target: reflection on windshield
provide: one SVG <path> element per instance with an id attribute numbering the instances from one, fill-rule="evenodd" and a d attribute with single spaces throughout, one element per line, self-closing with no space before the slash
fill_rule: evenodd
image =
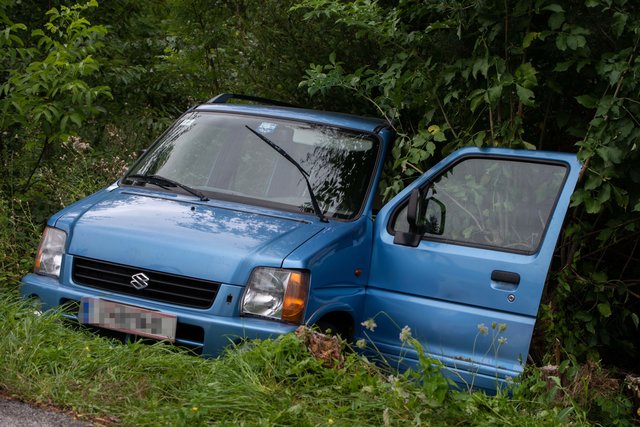
<path id="1" fill-rule="evenodd" d="M 313 212 L 306 184 L 297 168 L 267 145 L 258 140 L 245 126 L 251 127 L 281 147 L 308 172 L 311 185 L 321 207 L 328 217 L 350 219 L 357 215 L 363 203 L 374 168 L 379 145 L 374 137 L 323 126 L 253 117 L 206 113 L 193 113 L 185 116 L 164 135 L 130 172 L 130 174 L 160 175 L 202 191 L 210 197 L 240 201 L 290 210 Z M 133 183 L 125 179 L 125 184 Z"/>

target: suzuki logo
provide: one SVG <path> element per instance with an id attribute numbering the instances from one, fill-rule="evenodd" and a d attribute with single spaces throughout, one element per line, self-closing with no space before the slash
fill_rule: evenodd
<path id="1" fill-rule="evenodd" d="M 132 274 L 130 283 L 136 290 L 140 290 L 146 288 L 149 284 L 149 278 L 143 273 L 138 273 L 133 275 Z"/>

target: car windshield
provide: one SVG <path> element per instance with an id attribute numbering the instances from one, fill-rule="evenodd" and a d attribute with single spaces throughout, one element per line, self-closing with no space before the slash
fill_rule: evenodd
<path id="1" fill-rule="evenodd" d="M 152 175 L 166 178 L 200 191 L 211 198 L 223 199 L 294 211 L 313 212 L 311 198 L 302 173 L 289 161 L 250 130 L 258 132 L 283 149 L 309 174 L 309 181 L 322 210 L 328 218 L 351 219 L 358 215 L 364 202 L 373 173 L 378 153 L 378 141 L 374 136 L 321 125 L 251 116 L 195 112 L 185 115 L 159 139 L 127 175 Z M 146 185 L 142 181 L 124 178 L 124 185 Z M 176 191 L 174 187 L 165 190 Z"/>

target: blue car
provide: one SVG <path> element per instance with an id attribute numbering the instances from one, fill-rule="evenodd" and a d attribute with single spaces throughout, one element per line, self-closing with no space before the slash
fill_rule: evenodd
<path id="1" fill-rule="evenodd" d="M 394 141 L 394 130 L 383 120 L 289 107 L 259 99 L 257 104 L 228 102 L 245 96 L 223 94 L 184 113 L 135 163 L 119 181 L 51 216 L 39 247 L 34 273 L 22 278 L 22 297 L 36 299 L 45 309 L 64 305 L 70 318 L 114 333 L 165 340 L 214 356 L 232 341 L 272 337 L 293 331 L 302 323 L 331 329 L 392 364 L 410 366 L 418 361 L 417 350 L 406 342 L 410 336 L 418 340 L 428 356 L 441 361 L 445 374 L 461 385 L 493 390 L 523 372 L 547 273 L 581 165 L 573 154 L 490 148 L 465 148 L 451 154 L 381 207 L 377 197 L 382 167 Z"/>

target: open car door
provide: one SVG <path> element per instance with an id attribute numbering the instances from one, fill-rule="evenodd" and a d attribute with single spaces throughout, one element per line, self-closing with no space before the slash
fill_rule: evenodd
<path id="1" fill-rule="evenodd" d="M 581 167 L 574 154 L 496 149 L 467 148 L 453 153 L 414 182 L 385 206 L 376 219 L 374 242 L 369 283 L 366 293 L 364 319 L 373 319 L 377 326 L 359 329 L 358 336 L 371 342 L 368 347 L 392 364 L 412 365 L 418 361 L 417 352 L 403 341 L 408 331 L 401 335 L 401 328 L 408 326 L 413 337 L 419 340 L 428 357 L 440 360 L 448 376 L 463 387 L 475 387 L 492 390 L 521 373 L 526 359 L 545 282 L 554 250 Z"/>

